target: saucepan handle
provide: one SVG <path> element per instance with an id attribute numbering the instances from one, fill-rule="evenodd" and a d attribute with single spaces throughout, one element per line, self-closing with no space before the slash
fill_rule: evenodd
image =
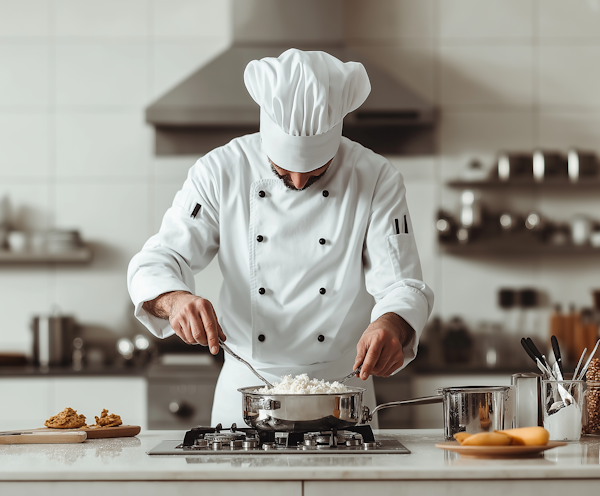
<path id="1" fill-rule="evenodd" d="M 363 412 L 363 416 L 362 423 L 368 422 L 372 420 L 373 416 L 378 410 L 386 408 L 404 405 L 424 405 L 438 403 L 443 403 L 443 396 L 429 396 L 425 397 L 411 399 L 400 401 L 385 403 L 379 405 L 374 408 L 372 412 L 370 411 L 368 407 L 364 407 Z"/>

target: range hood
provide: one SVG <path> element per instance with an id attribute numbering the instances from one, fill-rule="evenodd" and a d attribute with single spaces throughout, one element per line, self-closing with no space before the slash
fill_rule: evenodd
<path id="1" fill-rule="evenodd" d="M 359 61 L 365 66 L 371 82 L 372 91 L 363 105 L 344 119 L 343 134 L 380 153 L 429 153 L 433 151 L 433 128 L 436 113 L 434 107 L 376 65 L 347 46 L 342 39 L 343 0 L 305 0 L 299 3 L 288 0 L 230 0 L 233 25 L 233 39 L 228 48 L 149 106 L 146 111 L 146 120 L 156 128 L 156 153 L 162 155 L 204 153 L 238 136 L 259 130 L 259 108 L 247 92 L 243 80 L 243 72 L 249 61 L 266 57 L 276 57 L 289 48 L 325 51 L 344 61 Z M 265 39 L 264 35 L 266 18 L 279 27 L 274 39 Z M 308 36 L 302 26 L 316 18 L 323 27 L 323 33 L 311 31 Z"/>

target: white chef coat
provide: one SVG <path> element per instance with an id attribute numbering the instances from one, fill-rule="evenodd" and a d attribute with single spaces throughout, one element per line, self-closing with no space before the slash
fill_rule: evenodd
<path id="1" fill-rule="evenodd" d="M 168 321 L 154 317 L 141 308 L 144 303 L 166 292 L 180 290 L 195 293 L 194 275 L 204 269 L 217 254 L 224 281 L 221 289 L 219 321 L 231 349 L 247 360 L 271 382 L 283 374 L 307 373 L 329 380 L 339 378 L 351 370 L 356 352 L 356 345 L 368 324 L 390 311 L 404 318 L 415 330 L 415 338 L 404 347 L 405 367 L 416 355 L 419 337 L 433 306 L 433 292 L 422 280 L 421 269 L 408 209 L 402 175 L 386 159 L 357 143 L 344 138 L 325 175 L 312 186 L 302 191 L 290 190 L 273 173 L 267 156 L 261 150 L 260 133 L 240 137 L 202 157 L 190 170 L 187 179 L 164 218 L 158 234 L 151 237 L 131 262 L 128 271 L 128 286 L 137 318 L 159 338 L 174 334 Z M 238 380 L 219 380 L 216 400 L 222 395 L 232 398 L 227 404 L 241 410 Z M 222 378 L 233 377 L 228 371 L 232 361 L 226 360 Z M 226 413 L 213 411 L 213 423 Z M 251 385 L 257 384 L 257 380 L 247 376 Z"/>

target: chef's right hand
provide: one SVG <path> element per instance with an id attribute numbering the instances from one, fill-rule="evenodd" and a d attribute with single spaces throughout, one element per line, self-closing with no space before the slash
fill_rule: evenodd
<path id="1" fill-rule="evenodd" d="M 188 344 L 198 344 L 209 346 L 211 354 L 216 355 L 219 350 L 219 336 L 224 342 L 226 338 L 218 322 L 216 314 L 210 301 L 201 297 L 182 291 L 176 291 L 161 295 L 154 300 L 144 303 L 143 308 L 159 318 L 168 318 L 172 328 L 181 339 Z"/>

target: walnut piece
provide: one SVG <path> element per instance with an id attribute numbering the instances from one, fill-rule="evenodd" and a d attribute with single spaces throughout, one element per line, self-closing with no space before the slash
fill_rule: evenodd
<path id="1" fill-rule="evenodd" d="M 69 407 L 68 407 L 56 415 L 45 421 L 44 426 L 51 428 L 67 429 L 74 428 L 80 428 L 86 426 L 86 417 L 83 415 L 78 415 L 76 411 Z"/>

